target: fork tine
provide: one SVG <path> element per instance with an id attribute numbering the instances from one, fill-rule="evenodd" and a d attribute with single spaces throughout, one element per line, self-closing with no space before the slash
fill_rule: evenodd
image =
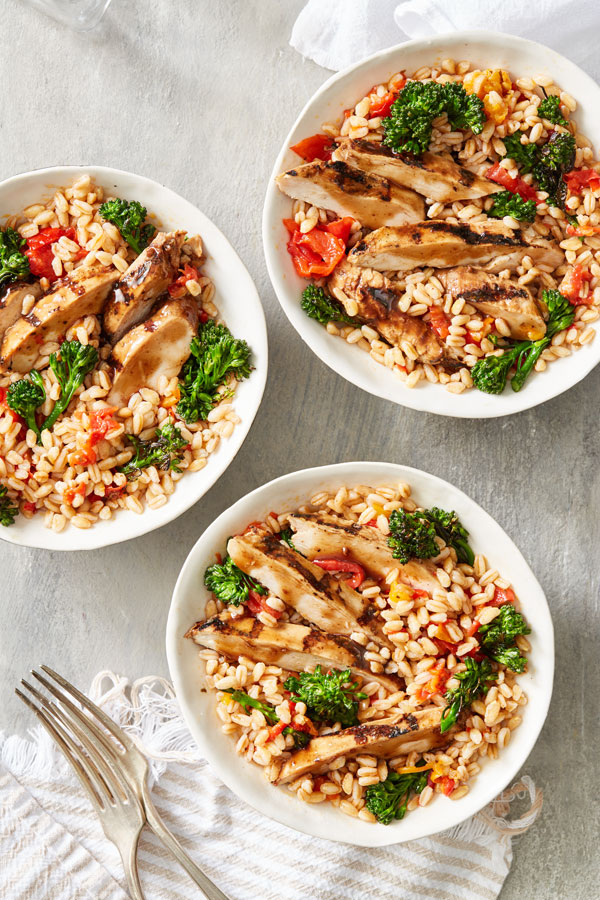
<path id="1" fill-rule="evenodd" d="M 89 758 L 85 760 L 90 764 L 95 765 L 110 797 L 116 801 L 125 800 L 131 803 L 137 801 L 127 781 L 121 772 L 117 761 L 113 755 L 110 759 L 105 758 L 99 751 L 99 749 L 89 737 L 83 725 L 69 715 L 59 706 L 51 702 L 33 686 L 22 680 L 23 685 L 34 695 L 47 714 L 60 721 L 72 738 L 73 734 L 83 747 Z M 113 766 L 109 765 L 112 758 Z"/>
<path id="2" fill-rule="evenodd" d="M 106 796 L 102 792 L 100 786 L 95 780 L 93 771 L 90 770 L 81 751 L 69 736 L 60 723 L 49 717 L 45 710 L 41 709 L 27 696 L 16 687 L 15 692 L 26 705 L 33 711 L 72 767 L 94 806 L 98 810 L 102 810 L 106 801 Z"/>
<path id="3" fill-rule="evenodd" d="M 67 691 L 102 723 L 107 730 L 128 750 L 139 752 L 137 747 L 128 735 L 101 709 L 95 704 L 84 694 L 62 676 L 47 665 L 42 664 L 40 667 L 43 671 L 57 682 L 61 687 Z"/>

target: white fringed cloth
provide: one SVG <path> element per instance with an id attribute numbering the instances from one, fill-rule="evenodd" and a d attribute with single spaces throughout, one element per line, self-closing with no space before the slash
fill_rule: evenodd
<path id="1" fill-rule="evenodd" d="M 314 839 L 271 821 L 242 802 L 223 785 L 200 756 L 182 718 L 170 683 L 158 677 L 147 677 L 130 684 L 127 679 L 105 671 L 94 678 L 89 695 L 126 729 L 151 761 L 154 801 L 165 821 L 208 875 L 233 900 L 352 900 L 492 900 L 497 897 L 512 863 L 512 838 L 530 828 L 542 806 L 542 793 L 526 775 L 475 817 L 452 830 L 428 839 L 380 849 L 366 849 Z M 0 736 L 0 897 L 16 900 L 127 900 L 126 889 L 118 851 L 106 838 L 81 786 L 45 731 L 38 724 L 27 738 Z M 139 861 L 142 884 L 148 900 L 197 900 L 201 893 L 147 828 L 140 843 Z M 519 818 L 508 820 L 512 803 L 527 800 L 528 811 Z"/>

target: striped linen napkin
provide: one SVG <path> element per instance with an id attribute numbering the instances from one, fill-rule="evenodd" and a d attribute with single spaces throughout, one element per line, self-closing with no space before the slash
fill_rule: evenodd
<path id="1" fill-rule="evenodd" d="M 406 844 L 379 849 L 366 849 L 314 839 L 267 819 L 233 795 L 216 777 L 199 754 L 181 716 L 171 685 L 159 677 L 146 677 L 130 685 L 126 679 L 107 672 L 97 675 L 88 694 L 128 731 L 151 761 L 154 799 L 159 812 L 184 846 L 231 900 L 340 900 L 361 900 L 372 895 L 385 900 L 407 900 L 492 900 L 497 897 L 512 862 L 511 837 L 527 830 L 540 812 L 543 797 L 527 775 L 474 818 L 448 832 Z M 0 737 L 0 896 L 15 900 L 126 900 L 127 896 L 118 850 L 105 838 L 91 806 L 63 758 L 41 726 L 35 726 L 30 738 Z M 201 893 L 147 828 L 140 843 L 139 864 L 142 883 L 147 900 L 191 900 Z M 528 797 L 530 810 L 518 820 L 507 821 L 512 801 Z"/>

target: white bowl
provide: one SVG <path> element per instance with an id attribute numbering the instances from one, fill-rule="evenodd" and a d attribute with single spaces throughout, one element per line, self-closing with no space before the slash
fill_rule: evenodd
<path id="1" fill-rule="evenodd" d="M 600 87 L 573 63 L 545 46 L 506 34 L 478 31 L 444 35 L 406 43 L 381 52 L 328 79 L 309 101 L 296 120 L 277 158 L 267 191 L 263 215 L 263 241 L 268 270 L 281 306 L 294 328 L 322 361 L 350 382 L 374 395 L 414 409 L 456 417 L 488 418 L 515 413 L 540 404 L 564 392 L 585 377 L 600 360 L 600 340 L 585 346 L 570 357 L 557 360 L 543 373 L 534 373 L 520 392 L 515 393 L 508 386 L 502 395 L 493 396 L 474 390 L 456 396 L 437 384 L 422 381 L 413 389 L 408 388 L 389 370 L 373 361 L 367 354 L 328 334 L 323 326 L 308 318 L 300 308 L 300 293 L 309 282 L 297 275 L 286 249 L 287 233 L 281 220 L 290 215 L 292 201 L 278 190 L 274 181 L 276 175 L 298 164 L 300 158 L 288 148 L 301 139 L 321 130 L 322 122 L 340 120 L 344 110 L 362 97 L 371 85 L 385 81 L 399 69 L 411 72 L 445 58 L 468 59 L 481 68 L 504 67 L 516 77 L 547 73 L 582 105 L 575 115 L 581 131 L 589 137 L 595 147 L 600 146 L 600 121 L 595 112 L 600 106 Z"/>
<path id="2" fill-rule="evenodd" d="M 554 661 L 553 625 L 543 591 L 520 552 L 498 524 L 469 497 L 445 481 L 421 471 L 401 465 L 373 462 L 353 462 L 299 471 L 274 480 L 243 497 L 212 523 L 193 547 L 176 582 L 168 620 L 166 642 L 169 667 L 182 713 L 201 751 L 223 782 L 242 799 L 264 814 L 288 826 L 317 837 L 364 846 L 382 846 L 411 840 L 446 830 L 478 812 L 509 784 L 524 764 L 544 724 L 552 692 Z M 342 485 L 365 484 L 375 486 L 408 481 L 418 502 L 428 507 L 434 505 L 456 510 L 470 533 L 473 550 L 486 554 L 491 564 L 512 582 L 532 629 L 528 672 L 519 679 L 530 701 L 523 711 L 523 721 L 497 760 L 483 760 L 481 773 L 471 781 L 469 794 L 456 802 L 438 795 L 429 806 L 414 811 L 403 820 L 385 827 L 352 819 L 326 804 L 307 805 L 282 789 L 266 783 L 260 768 L 237 755 L 232 737 L 222 734 L 216 714 L 214 691 L 207 691 L 198 646 L 183 636 L 190 626 L 204 617 L 205 605 L 210 596 L 203 586 L 204 570 L 224 548 L 229 535 L 241 532 L 251 520 L 263 520 L 270 510 L 292 510 L 320 490 L 336 491 Z"/>
<path id="3" fill-rule="evenodd" d="M 166 504 L 157 510 L 146 508 L 140 516 L 128 510 L 119 510 L 110 521 L 98 521 L 88 531 L 71 527 L 58 534 L 44 528 L 42 512 L 29 520 L 19 515 L 14 525 L 0 529 L 0 538 L 19 545 L 56 550 L 90 550 L 138 537 L 166 524 L 182 514 L 202 497 L 225 471 L 242 445 L 260 405 L 266 381 L 268 362 L 267 334 L 263 310 L 253 281 L 237 254 L 219 229 L 192 204 L 169 189 L 147 178 L 120 170 L 99 166 L 67 166 L 39 170 L 14 176 L 0 183 L 0 222 L 40 199 L 50 197 L 58 187 L 68 186 L 81 175 L 88 174 L 110 194 L 140 201 L 163 229 L 182 228 L 201 235 L 207 257 L 204 270 L 216 286 L 216 306 L 234 335 L 246 339 L 253 351 L 254 372 L 236 390 L 234 405 L 242 421 L 209 459 L 205 469 L 185 475 Z"/>

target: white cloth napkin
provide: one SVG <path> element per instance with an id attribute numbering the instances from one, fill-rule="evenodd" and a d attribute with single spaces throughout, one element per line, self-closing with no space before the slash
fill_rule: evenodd
<path id="1" fill-rule="evenodd" d="M 99 673 L 89 694 L 126 728 L 151 760 L 155 806 L 185 847 L 231 900 L 356 900 L 424 900 L 495 900 L 512 861 L 511 837 L 528 830 L 541 809 L 542 795 L 526 776 L 473 819 L 436 837 L 382 849 L 365 849 L 313 839 L 267 819 L 234 796 L 202 761 L 180 714 L 171 686 L 164 679 L 149 677 L 130 684 L 112 673 Z M 30 738 L 0 737 L 0 896 L 12 900 L 127 900 L 126 887 L 117 849 L 106 840 L 84 792 L 46 733 L 37 725 Z M 147 829 L 143 833 L 139 857 L 140 875 L 147 900 L 196 900 L 200 892 Z M 519 820 L 507 821 L 511 803 L 517 798 L 529 800 L 529 810 Z"/>
<path id="2" fill-rule="evenodd" d="M 486 29 L 514 34 L 548 45 L 579 64 L 593 76 L 600 76 L 600 58 L 597 50 L 600 7 L 597 0 L 541 0 L 528 4 L 517 0 L 413 0 L 317 0 L 309 0 L 295 22 L 290 42 L 297 51 L 326 68 L 336 70 L 342 69 L 377 51 L 404 41 L 453 31 Z"/>

